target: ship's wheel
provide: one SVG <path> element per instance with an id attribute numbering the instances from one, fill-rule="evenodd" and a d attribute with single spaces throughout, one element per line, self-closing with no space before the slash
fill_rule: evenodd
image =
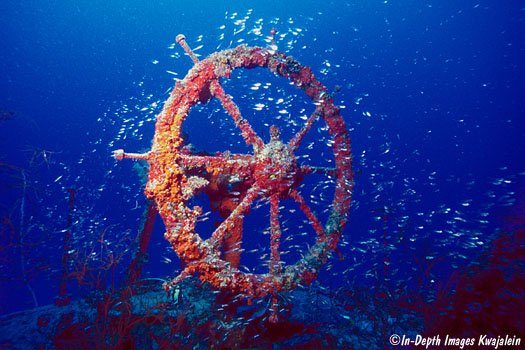
<path id="1" fill-rule="evenodd" d="M 310 69 L 289 56 L 270 48 L 242 46 L 214 53 L 202 61 L 198 60 L 187 45 L 183 35 L 178 35 L 177 40 L 195 63 L 183 80 L 178 81 L 158 118 L 151 150 L 143 154 L 126 153 L 122 150 L 115 151 L 115 158 L 141 158 L 149 161 L 149 177 L 145 192 L 148 198 L 155 200 L 166 227 L 165 236 L 183 263 L 183 272 L 164 286 L 168 291 L 187 276 L 196 275 L 216 288 L 250 296 L 259 297 L 293 289 L 300 284 L 310 284 L 329 255 L 335 249 L 347 221 L 353 185 L 352 160 L 349 137 L 344 122 L 327 89 L 315 78 Z M 220 84 L 220 78 L 230 78 L 232 70 L 239 68 L 251 69 L 262 67 L 290 80 L 316 104 L 315 111 L 290 141 L 282 141 L 277 126 L 270 127 L 270 140 L 267 144 L 256 134 L 247 120 L 243 118 L 239 109 Z M 253 154 L 232 154 L 228 152 L 205 155 L 195 153 L 186 145 L 181 131 L 183 123 L 191 108 L 199 102 L 204 103 L 213 98 L 218 99 L 234 121 L 246 143 L 253 147 Z M 270 203 L 271 252 L 267 274 L 248 273 L 239 270 L 239 254 L 243 233 L 243 221 L 254 201 L 259 198 L 267 199 Z M 316 242 L 295 265 L 284 266 L 280 258 L 280 243 L 281 231 L 279 205 L 282 200 L 293 200 L 298 204 L 303 214 L 316 232 Z M 295 155 L 304 137 L 319 118 L 323 120 L 329 132 L 336 168 L 325 168 L 299 164 Z M 324 173 L 335 178 L 335 191 L 328 220 L 324 225 L 318 220 L 298 189 L 298 185 L 311 173 Z M 224 219 L 206 241 L 195 230 L 197 220 L 202 214 L 201 207 L 188 207 L 189 200 L 199 193 L 205 193 Z"/>

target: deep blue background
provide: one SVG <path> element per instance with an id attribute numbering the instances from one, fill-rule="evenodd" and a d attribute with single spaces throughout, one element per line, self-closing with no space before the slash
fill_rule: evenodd
<path id="1" fill-rule="evenodd" d="M 391 1 L 292 1 L 286 2 L 206 1 L 165 2 L 112 1 L 5 1 L 0 4 L 0 109 L 12 118 L 0 121 L 1 215 L 14 225 L 2 225 L 3 243 L 21 232 L 32 242 L 44 241 L 24 251 L 50 264 L 30 282 L 40 305 L 50 303 L 55 296 L 68 208 L 68 187 L 76 190 L 73 232 L 75 249 L 90 245 L 107 228 L 106 240 L 118 242 L 137 233 L 144 204 L 140 182 L 131 162 L 118 163 L 109 156 L 116 147 L 136 152 L 150 147 L 155 118 L 174 83 L 174 71 L 181 80 L 192 63 L 173 42 L 176 35 L 182 33 L 202 57 L 238 43 L 263 46 L 272 26 L 286 36 L 278 41 L 278 48 L 309 66 L 331 92 L 337 84 L 342 87 L 334 102 L 345 107 L 342 112 L 351 136 L 356 172 L 353 210 L 340 250 L 347 260 L 332 259 L 321 275 L 321 283 L 375 284 L 385 255 L 389 255 L 391 277 L 401 282 L 413 280 L 415 261 L 447 256 L 435 272 L 437 280 L 475 259 L 499 227 L 506 225 L 505 217 L 522 214 L 524 190 L 524 112 L 525 10 L 521 1 Z M 33 306 L 33 300 L 21 280 L 21 263 L 27 271 L 31 259 L 20 262 L 20 248 L 11 246 L 2 250 L 1 313 L 5 313 Z M 164 278 L 172 275 L 178 264 L 162 238 L 162 226 L 159 219 L 151 249 L 152 260 L 147 275 Z M 266 132 L 253 110 L 257 92 L 249 89 L 255 81 L 234 80 L 224 84 L 256 130 Z M 238 76 L 271 81 L 272 88 L 283 89 L 290 98 L 286 107 L 294 118 L 301 110 L 292 104 L 305 99 L 285 82 L 269 75 L 248 72 Z M 189 119 L 186 131 L 197 145 L 211 112 L 225 119 L 214 103 L 196 111 L 193 125 Z M 214 150 L 247 151 L 236 143 L 241 138 L 224 129 L 225 138 L 213 142 Z M 325 156 L 314 152 L 310 159 L 313 165 L 325 165 Z M 265 117 L 273 124 L 281 106 L 276 106 Z M 262 231 L 268 221 L 252 221 L 254 231 Z M 260 247 L 254 238 L 247 238 L 246 246 Z M 261 36 L 249 32 L 261 23 Z M 290 235 L 299 234 L 291 218 Z M 387 216 L 388 235 L 384 235 L 384 212 Z M 315 144 L 322 148 L 322 129 Z M 216 124 L 204 132 L 217 133 Z M 256 258 L 246 263 L 258 267 Z M 163 262 L 167 256 L 174 265 Z"/>

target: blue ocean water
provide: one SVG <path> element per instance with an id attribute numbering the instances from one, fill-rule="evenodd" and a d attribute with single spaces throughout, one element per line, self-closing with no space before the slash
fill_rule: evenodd
<path id="1" fill-rule="evenodd" d="M 329 91 L 341 90 L 334 95 L 351 137 L 355 180 L 350 218 L 338 248 L 343 258 L 331 257 L 314 285 L 324 290 L 377 288 L 387 281 L 394 289 L 427 288 L 430 296 L 444 282 L 476 263 L 502 231 L 511 232 L 523 227 L 525 198 L 524 120 L 525 5 L 520 1 L 312 1 L 266 2 L 226 1 L 150 2 L 116 1 L 4 1 L 0 6 L 1 29 L 0 72 L 0 205 L 1 231 L 0 314 L 7 314 L 54 303 L 60 283 L 65 232 L 73 233 L 68 256 L 77 257 L 93 254 L 94 260 L 122 253 L 124 263 L 116 269 L 115 281 L 122 281 L 134 238 L 141 229 L 142 215 L 146 206 L 141 178 L 132 161 L 118 162 L 111 157 L 115 148 L 137 153 L 150 149 L 156 117 L 177 81 L 194 65 L 174 39 L 180 32 L 202 60 L 213 52 L 242 45 L 270 46 L 270 29 L 277 29 L 276 48 L 308 66 Z M 256 132 L 268 141 L 268 125 L 277 124 L 284 140 L 294 135 L 314 109 L 302 92 L 285 80 L 262 70 L 239 71 L 222 84 Z M 245 153 L 250 151 L 232 121 L 216 101 L 194 107 L 183 127 L 195 149 L 217 152 Z M 269 251 L 269 205 L 257 202 L 245 221 L 242 264 L 255 272 L 263 272 Z M 283 204 L 282 212 L 284 262 L 294 264 L 315 240 L 315 233 L 291 202 Z M 143 278 L 169 279 L 181 271 L 177 257 L 163 237 L 163 223 L 157 218 Z M 333 158 L 323 123 L 316 123 L 299 154 L 311 165 L 328 166 Z M 302 194 L 324 223 L 334 193 L 328 178 L 318 175 L 306 180 Z M 215 213 L 198 225 L 198 233 L 208 238 L 218 217 Z M 72 277 L 67 290 L 74 298 L 84 294 Z M 194 204 L 209 205 L 202 196 Z M 70 209 L 70 190 L 74 192 L 74 203 Z M 523 272 L 523 256 L 518 268 Z"/>

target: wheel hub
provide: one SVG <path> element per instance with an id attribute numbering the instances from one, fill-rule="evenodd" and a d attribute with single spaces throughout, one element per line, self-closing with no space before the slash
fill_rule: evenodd
<path id="1" fill-rule="evenodd" d="M 296 175 L 298 170 L 297 159 L 290 148 L 279 139 L 279 130 L 275 125 L 270 128 L 271 139 L 256 156 L 257 165 L 254 175 L 256 181 L 265 189 L 264 197 L 268 197 L 274 194 L 279 194 L 282 199 L 286 197 L 291 188 L 296 187 L 298 180 Z"/>

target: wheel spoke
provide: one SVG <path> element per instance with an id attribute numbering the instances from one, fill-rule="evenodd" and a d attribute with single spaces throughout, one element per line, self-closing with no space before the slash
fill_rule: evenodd
<path id="1" fill-rule="evenodd" d="M 300 168 L 301 173 L 305 175 L 311 174 L 311 173 L 328 175 L 329 176 L 336 177 L 337 172 L 336 168 L 323 167 L 304 165 L 303 164 Z"/>
<path id="2" fill-rule="evenodd" d="M 314 122 L 317 121 L 321 113 L 321 109 L 319 105 L 314 112 L 307 120 L 305 124 L 300 131 L 296 133 L 294 137 L 290 140 L 288 145 L 292 152 L 295 152 L 298 148 L 300 144 L 300 143 L 304 137 L 310 129 Z"/>
<path id="3" fill-rule="evenodd" d="M 271 274 L 277 274 L 281 272 L 280 255 L 280 245 L 281 229 L 279 221 L 279 194 L 275 194 L 271 196 L 270 207 L 270 213 L 271 235 L 271 259 L 269 269 Z"/>
<path id="4" fill-rule="evenodd" d="M 220 153 L 215 155 L 205 156 L 189 154 L 185 154 L 180 156 L 180 164 L 183 168 L 187 169 L 200 168 L 198 167 L 216 168 L 220 169 L 223 168 L 227 168 L 231 165 L 237 163 L 242 167 L 249 167 L 252 161 L 253 155 L 239 154 L 231 155 L 226 152 L 224 153 Z"/>
<path id="5" fill-rule="evenodd" d="M 251 144 L 254 148 L 254 152 L 256 153 L 263 148 L 264 144 L 262 140 L 253 130 L 251 126 L 246 119 L 242 117 L 239 110 L 237 106 L 225 92 L 218 80 L 213 80 L 211 83 L 211 90 L 214 96 L 218 98 L 221 102 L 223 106 L 226 110 L 232 117 L 236 125 L 241 131 L 241 133 L 247 144 Z"/>
<path id="6" fill-rule="evenodd" d="M 225 234 L 230 227 L 233 227 L 236 220 L 234 219 L 242 218 L 244 214 L 250 207 L 253 202 L 260 194 L 261 188 L 256 182 L 247 192 L 245 196 L 237 206 L 231 213 L 217 228 L 213 233 L 211 237 L 208 241 L 210 245 L 214 252 L 218 253 L 220 249 L 221 244 Z"/>
<path id="7" fill-rule="evenodd" d="M 213 164 L 217 162 L 222 162 L 226 159 L 220 155 L 209 156 L 191 155 L 181 155 L 180 160 L 181 166 L 187 169 L 197 168 L 202 167 L 208 167 Z"/>
<path id="8" fill-rule="evenodd" d="M 306 203 L 304 199 L 297 190 L 293 189 L 290 193 L 291 197 L 298 203 L 301 209 L 305 214 L 319 237 L 324 238 L 326 234 L 320 222 L 310 208 Z"/>

